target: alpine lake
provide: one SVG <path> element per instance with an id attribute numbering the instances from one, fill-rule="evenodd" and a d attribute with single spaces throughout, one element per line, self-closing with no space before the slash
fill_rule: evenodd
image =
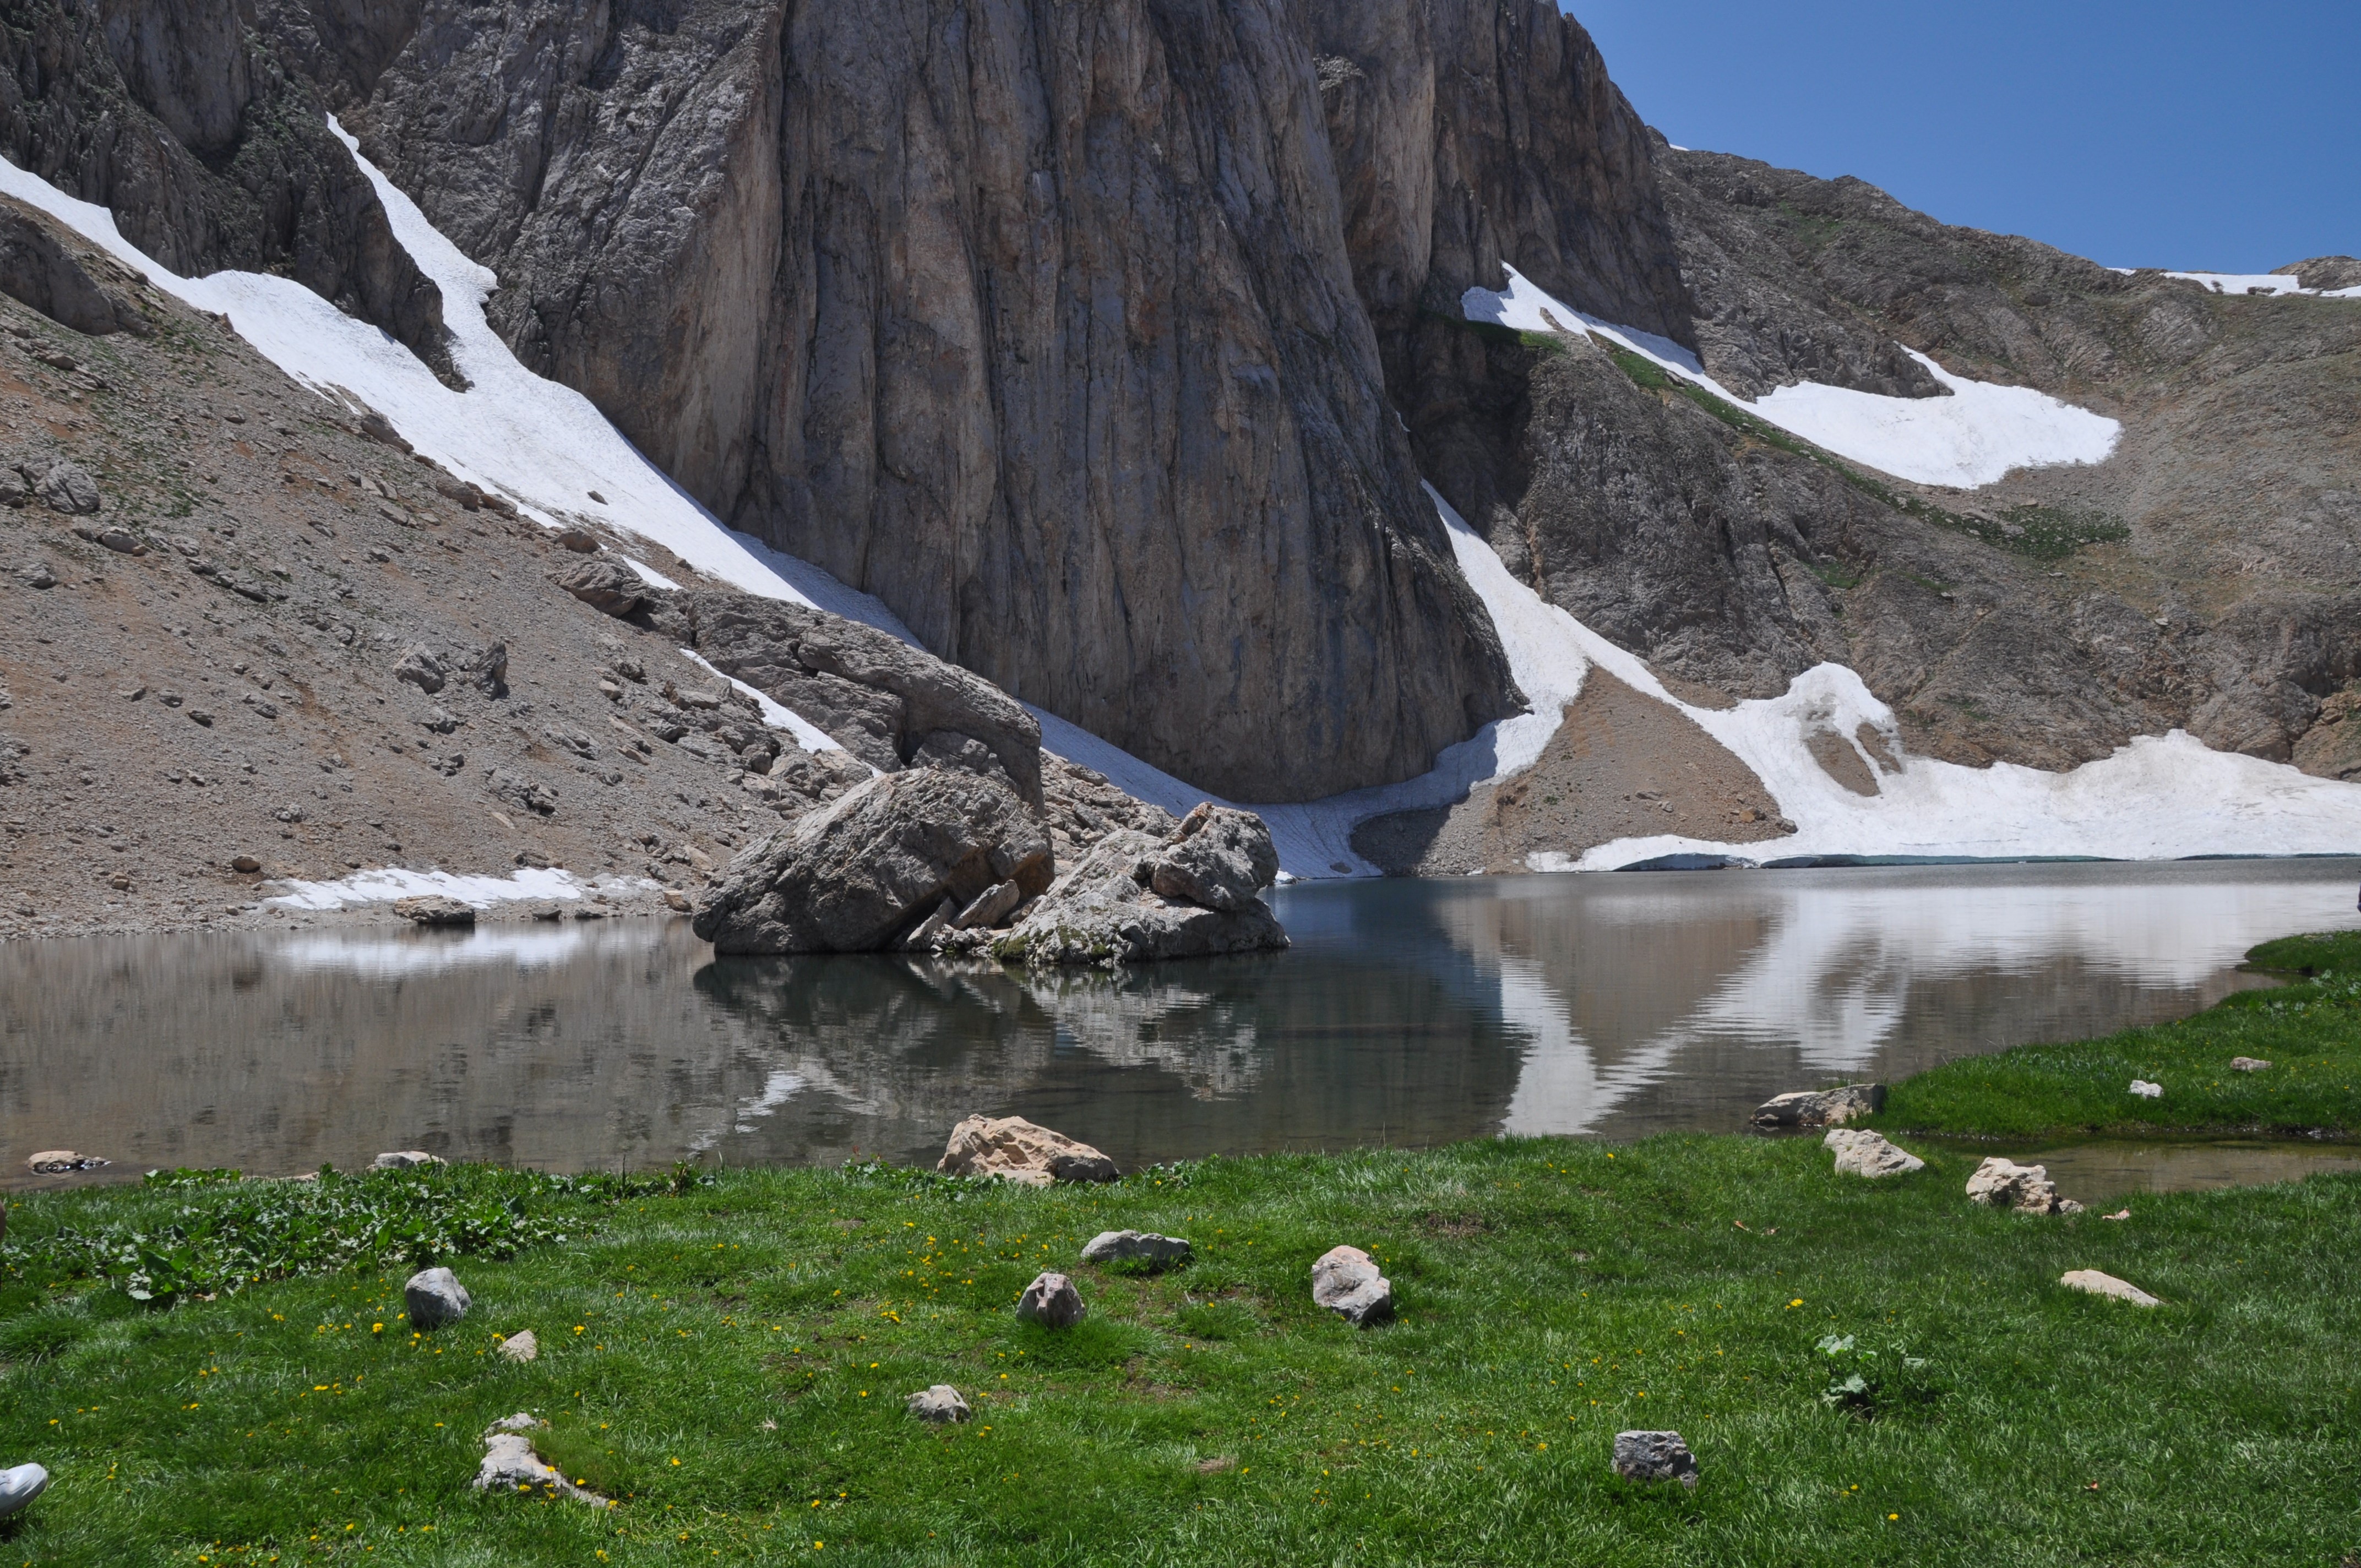
<path id="1" fill-rule="evenodd" d="M 934 1162 L 950 1125 L 967 1113 L 1021 1114 L 1097 1146 L 1126 1167 L 1222 1154 L 1436 1144 L 1510 1133 L 1630 1139 L 1668 1130 L 1735 1131 L 1774 1092 L 1905 1075 L 1958 1057 L 2181 1017 L 2266 979 L 2237 969 L 2246 949 L 2274 936 L 2354 927 L 2361 859 L 2143 863 L 2059 862 L 1296 883 L 1270 896 L 1294 943 L 1287 953 L 1129 971 L 1033 974 L 885 956 L 718 959 L 682 921 L 490 922 L 464 933 L 318 925 L 278 933 L 17 942 L 0 947 L 0 1183 L 22 1190 L 189 1166 L 284 1176 L 402 1149 L 561 1170 L 642 1170 L 687 1160 L 739 1165 Z M 2219 1144 L 2026 1150 L 2086 1197 L 2290 1178 L 2361 1162 L 2347 1147 Z M 113 1164 L 86 1177 L 30 1177 L 24 1157 L 51 1146 L 105 1156 Z"/>

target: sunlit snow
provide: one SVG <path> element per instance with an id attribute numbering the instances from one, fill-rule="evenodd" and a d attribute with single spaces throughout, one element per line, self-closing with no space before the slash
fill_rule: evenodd
<path id="1" fill-rule="evenodd" d="M 1592 317 L 1563 305 L 1510 266 L 1505 292 L 1470 288 L 1461 301 L 1466 319 L 1532 331 L 1587 334 L 1617 344 L 1823 449 L 1913 482 L 1967 489 L 1993 483 L 2017 468 L 2103 462 L 2121 434 L 2118 422 L 2059 400 L 2036 389 L 1979 382 L 1953 376 L 1926 356 L 1911 353 L 1950 394 L 1927 399 L 1896 398 L 1809 382 L 1780 388 L 1752 403 L 1739 398 L 1708 377 L 1695 354 L 1668 339 Z"/>

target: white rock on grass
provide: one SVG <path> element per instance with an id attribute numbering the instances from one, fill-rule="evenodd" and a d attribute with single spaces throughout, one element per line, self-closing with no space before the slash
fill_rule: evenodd
<path id="1" fill-rule="evenodd" d="M 548 1425 L 522 1411 L 494 1422 L 483 1434 L 486 1453 L 472 1486 L 479 1491 L 526 1492 L 545 1489 L 603 1508 L 617 1506 L 610 1500 L 577 1484 L 539 1457 L 528 1434 Z"/>
<path id="2" fill-rule="evenodd" d="M 413 1329 L 427 1332 L 465 1317 L 472 1303 L 468 1293 L 449 1268 L 440 1266 L 420 1271 L 404 1283 L 405 1306 Z"/>
<path id="3" fill-rule="evenodd" d="M 1119 1178 L 1114 1161 L 1093 1147 L 1020 1117 L 992 1118 L 972 1114 L 955 1124 L 937 1169 L 947 1175 L 994 1177 L 1030 1185 L 1047 1186 L 1058 1181 L 1111 1182 Z"/>
<path id="4" fill-rule="evenodd" d="M 1192 1257 L 1192 1245 L 1184 1239 L 1133 1230 L 1102 1232 L 1082 1248 L 1081 1257 L 1083 1262 L 1100 1263 L 1146 1261 L 1159 1269 L 1185 1265 Z"/>
<path id="5" fill-rule="evenodd" d="M 1395 1312 L 1391 1285 L 1365 1250 L 1340 1245 L 1322 1255 L 1312 1266 L 1312 1294 L 1316 1304 L 1339 1314 L 1356 1326 L 1365 1327 L 1389 1321 Z"/>
<path id="6" fill-rule="evenodd" d="M 421 1150 L 382 1152 L 376 1156 L 372 1163 L 375 1169 L 405 1169 L 424 1167 L 444 1165 L 445 1161 L 432 1153 Z"/>
<path id="7" fill-rule="evenodd" d="M 2232 1058 L 2229 1065 L 2232 1069 L 2243 1072 L 2253 1072 L 2266 1070 L 2271 1068 L 2273 1064 L 2270 1060 L 2238 1056 Z"/>
<path id="8" fill-rule="evenodd" d="M 50 1478 L 45 1468 L 38 1464 L 26 1464 L 0 1472 L 0 1518 L 5 1518 L 25 1508 L 47 1488 Z"/>
<path id="9" fill-rule="evenodd" d="M 1997 1156 L 1985 1158 L 1966 1183 L 1966 1194 L 1971 1201 L 1988 1206 L 2041 1214 L 2081 1212 L 2083 1206 L 2078 1201 L 2059 1198 L 2043 1166 L 2021 1166 Z"/>
<path id="10" fill-rule="evenodd" d="M 2160 1299 L 2125 1281 L 2100 1271 L 2085 1269 L 2068 1272 L 2061 1277 L 2060 1283 L 2068 1288 L 2121 1300 L 2145 1308 L 2153 1308 L 2162 1304 Z"/>
<path id="11" fill-rule="evenodd" d="M 1698 1485 L 1698 1464 L 1679 1432 L 1668 1431 L 1625 1431 L 1614 1436 L 1612 1467 L 1617 1475 L 1628 1481 L 1646 1483 L 1675 1479 L 1690 1489 Z"/>
<path id="12" fill-rule="evenodd" d="M 1878 1133 L 1839 1128 L 1829 1131 L 1823 1140 L 1824 1146 L 1835 1152 L 1835 1172 L 1873 1179 L 1923 1170 L 1926 1162 L 1894 1145 Z"/>
<path id="13" fill-rule="evenodd" d="M 527 1330 L 500 1341 L 499 1344 L 499 1353 L 513 1362 L 528 1363 L 537 1359 L 538 1352 L 537 1337 L 533 1331 Z"/>
<path id="14" fill-rule="evenodd" d="M 964 1421 L 970 1418 L 970 1409 L 956 1388 L 950 1385 L 934 1385 L 924 1390 L 910 1394 L 906 1399 L 906 1411 L 920 1420 L 939 1423 Z"/>
<path id="15" fill-rule="evenodd" d="M 1037 1276 L 1021 1295 L 1016 1307 L 1018 1318 L 1053 1329 L 1065 1329 L 1082 1321 L 1087 1310 L 1071 1279 L 1061 1272 L 1044 1272 Z"/>
<path id="16" fill-rule="evenodd" d="M 2164 1091 L 2162 1086 L 2155 1082 L 2136 1079 L 2131 1081 L 2128 1091 L 2135 1096 L 2146 1099 L 2160 1099 Z"/>

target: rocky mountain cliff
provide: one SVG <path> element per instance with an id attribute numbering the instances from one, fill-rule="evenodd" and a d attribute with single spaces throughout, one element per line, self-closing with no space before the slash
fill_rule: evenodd
<path id="1" fill-rule="evenodd" d="M 1524 702 L 1419 482 L 1430 480 L 1524 582 L 1708 706 L 1773 694 L 1823 660 L 1849 664 L 1895 710 L 1909 751 L 1961 762 L 2069 767 L 2167 728 L 2334 777 L 2361 775 L 2361 301 L 2229 297 L 2154 273 L 2122 275 L 2026 240 L 1942 226 L 1868 186 L 1671 148 L 1640 121 L 1582 27 L 1546 0 L 1108 0 L 1108 4 L 645 0 L 483 8 L 444 0 L 182 0 L 163 7 L 18 0 L 0 10 L 0 151 L 110 211 L 133 243 L 186 272 L 230 267 L 286 273 L 442 364 L 442 305 L 324 116 L 332 111 L 442 232 L 498 276 L 489 319 L 523 362 L 578 389 L 715 516 L 882 598 L 932 652 L 1209 791 L 1260 801 L 1306 800 L 1422 773 L 1441 750 Z M 1946 395 L 1933 371 L 2040 389 L 2123 422 L 2106 463 L 2020 471 L 1973 492 L 1931 489 L 1839 460 L 1579 329 L 1524 334 L 1467 321 L 1463 294 L 1503 288 L 1510 267 L 1570 308 L 1676 344 L 1738 399 L 1805 381 L 1912 400 Z M 1760 793 L 1719 762 L 1696 818 L 1773 823 Z M 2344 287 L 2345 258 L 2296 263 L 2306 287 Z"/>

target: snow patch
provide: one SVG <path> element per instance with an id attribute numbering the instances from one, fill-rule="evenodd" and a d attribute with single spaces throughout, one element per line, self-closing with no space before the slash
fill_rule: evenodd
<path id="1" fill-rule="evenodd" d="M 421 872 L 395 866 L 363 871 L 335 881 L 283 880 L 277 884 L 287 891 L 264 901 L 269 905 L 295 909 L 323 911 L 428 894 L 443 894 L 481 908 L 499 903 L 522 900 L 578 900 L 598 884 L 584 884 L 564 870 L 525 868 L 508 877 L 456 874 L 438 871 Z M 625 880 L 607 885 L 654 888 L 654 883 Z"/>
<path id="2" fill-rule="evenodd" d="M 1916 483 L 1969 489 L 1993 483 L 2015 468 L 2103 462 L 2112 453 L 2122 430 L 2119 422 L 2028 389 L 1979 382 L 1953 376 L 1923 354 L 1911 354 L 1949 393 L 1930 399 L 1896 398 L 1809 382 L 1778 389 L 1752 403 L 1738 397 L 1707 376 L 1697 356 L 1671 340 L 1584 314 L 1556 301 L 1513 268 L 1505 268 L 1510 287 L 1503 292 L 1470 288 L 1461 300 L 1465 317 L 1524 331 L 1553 331 L 1596 336 L 1639 354 L 1664 369 L 1829 452 Z"/>
<path id="3" fill-rule="evenodd" d="M 840 743 L 764 693 L 734 677 L 725 675 L 695 652 L 685 648 L 677 651 L 686 658 L 728 683 L 734 690 L 753 699 L 760 707 L 765 726 L 788 731 L 806 752 L 845 750 Z"/>
<path id="4" fill-rule="evenodd" d="M 662 589 L 678 591 L 682 585 L 635 558 L 627 555 L 622 557 L 624 564 L 650 586 Z"/>

